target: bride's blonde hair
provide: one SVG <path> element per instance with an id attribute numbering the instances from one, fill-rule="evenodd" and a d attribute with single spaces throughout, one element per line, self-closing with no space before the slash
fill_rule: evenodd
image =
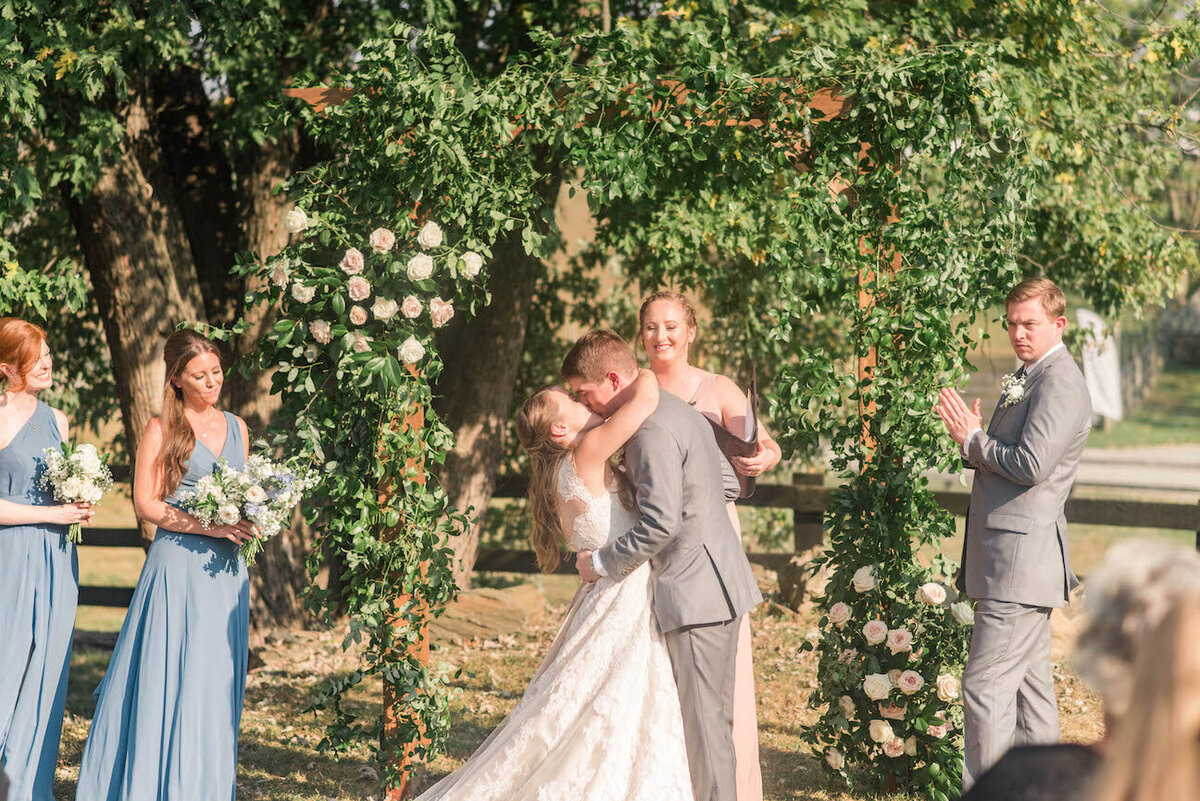
<path id="1" fill-rule="evenodd" d="M 558 474 L 562 460 L 569 455 L 569 450 L 554 439 L 551 433 L 551 426 L 557 420 L 556 410 L 551 400 L 551 393 L 561 391 L 557 386 L 549 386 L 541 389 L 525 401 L 516 417 L 516 433 L 524 449 L 529 453 L 532 473 L 528 491 L 528 498 L 534 525 L 531 540 L 539 568 L 543 573 L 554 573 L 562 562 L 561 545 L 565 544 L 565 536 L 557 510 Z"/>

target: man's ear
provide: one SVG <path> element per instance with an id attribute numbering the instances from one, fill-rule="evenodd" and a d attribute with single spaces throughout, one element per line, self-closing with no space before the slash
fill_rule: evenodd
<path id="1" fill-rule="evenodd" d="M 1058 330 L 1061 335 L 1064 331 L 1068 323 L 1068 319 L 1064 316 L 1060 316 L 1055 319 L 1053 323 Z"/>
<path id="2" fill-rule="evenodd" d="M 611 371 L 606 374 L 606 378 L 613 390 L 615 391 L 620 389 L 622 379 L 618 373 L 614 371 Z"/>

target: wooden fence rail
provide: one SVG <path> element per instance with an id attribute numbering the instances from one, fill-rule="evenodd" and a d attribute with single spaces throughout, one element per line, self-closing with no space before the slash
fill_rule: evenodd
<path id="1" fill-rule="evenodd" d="M 1196 532 L 1196 544 L 1200 549 L 1200 504 L 1108 499 L 1072 498 L 1066 504 L 1066 517 L 1072 523 L 1158 528 Z M 760 484 L 753 497 L 740 502 L 744 506 L 791 509 L 793 518 L 793 552 L 802 552 L 822 541 L 821 523 L 833 489 L 820 486 L 820 475 L 796 473 L 791 484 Z M 538 572 L 534 554 L 531 550 L 508 549 L 486 549 L 479 552 L 474 570 L 528 573 Z M 140 534 L 136 527 L 124 528 L 84 528 L 83 545 L 109 547 L 141 547 Z M 132 587 L 80 586 L 79 604 L 126 608 L 132 597 Z M 969 494 L 962 492 L 936 492 L 935 496 L 942 507 L 958 516 L 965 516 Z M 528 481 L 517 479 L 503 481 L 497 487 L 493 497 L 501 499 L 524 498 Z M 750 561 L 777 571 L 788 562 L 792 553 L 748 553 Z M 568 561 L 559 567 L 560 573 L 574 573 L 574 565 Z"/>

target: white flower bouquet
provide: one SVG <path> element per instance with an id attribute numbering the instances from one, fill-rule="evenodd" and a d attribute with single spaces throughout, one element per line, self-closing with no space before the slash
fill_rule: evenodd
<path id="1" fill-rule="evenodd" d="M 41 486 L 52 492 L 56 500 L 62 503 L 87 503 L 94 506 L 99 504 L 104 494 L 111 488 L 113 481 L 111 473 L 95 446 L 90 444 L 73 444 L 64 442 L 60 449 L 45 449 L 45 467 L 40 479 Z M 81 524 L 75 523 L 68 528 L 68 539 L 75 543 L 81 542 Z"/>
<path id="2" fill-rule="evenodd" d="M 205 526 L 232 525 L 243 519 L 255 525 L 260 535 L 239 546 L 239 552 L 248 564 L 253 564 L 265 541 L 277 535 L 287 527 L 294 509 L 315 483 L 315 478 L 309 474 L 297 473 L 285 465 L 256 454 L 249 457 L 244 471 L 235 469 L 221 459 L 213 473 L 200 479 L 194 490 L 180 495 L 181 505 Z"/>

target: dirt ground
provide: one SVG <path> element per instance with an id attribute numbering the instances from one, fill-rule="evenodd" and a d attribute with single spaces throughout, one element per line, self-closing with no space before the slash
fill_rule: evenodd
<path id="1" fill-rule="evenodd" d="M 377 778 L 363 751 L 353 752 L 338 760 L 315 749 L 322 736 L 320 720 L 302 711 L 310 689 L 322 679 L 350 671 L 354 657 L 341 652 L 342 631 L 292 631 L 273 633 L 256 653 L 264 663 L 250 673 L 241 731 L 238 784 L 238 798 L 301 801 L 367 799 L 378 796 Z M 461 668 L 458 678 L 452 680 L 452 728 L 447 752 L 430 763 L 422 781 L 425 786 L 457 768 L 514 706 L 541 659 L 578 583 L 572 576 L 527 578 L 515 587 L 472 594 L 461 611 L 435 633 L 440 635 L 432 660 L 451 676 Z M 796 613 L 769 600 L 775 589 L 775 574 L 756 567 L 760 585 L 769 599 L 752 614 L 761 754 L 766 801 L 852 801 L 858 798 L 827 782 L 816 759 L 807 753 L 801 739 L 801 725 L 816 716 L 805 704 L 815 684 L 815 655 L 799 652 L 799 646 L 817 618 L 811 606 Z M 61 798 L 73 797 L 80 755 L 92 711 L 91 693 L 101 677 L 109 655 L 105 650 L 79 649 L 74 659 L 56 794 Z M 1101 711 L 1097 699 L 1064 663 L 1074 637 L 1075 619 L 1069 614 L 1055 616 L 1054 663 L 1065 740 L 1090 743 L 1102 736 Z M 367 713 L 378 707 L 379 683 L 368 683 L 352 697 L 352 703 Z"/>

